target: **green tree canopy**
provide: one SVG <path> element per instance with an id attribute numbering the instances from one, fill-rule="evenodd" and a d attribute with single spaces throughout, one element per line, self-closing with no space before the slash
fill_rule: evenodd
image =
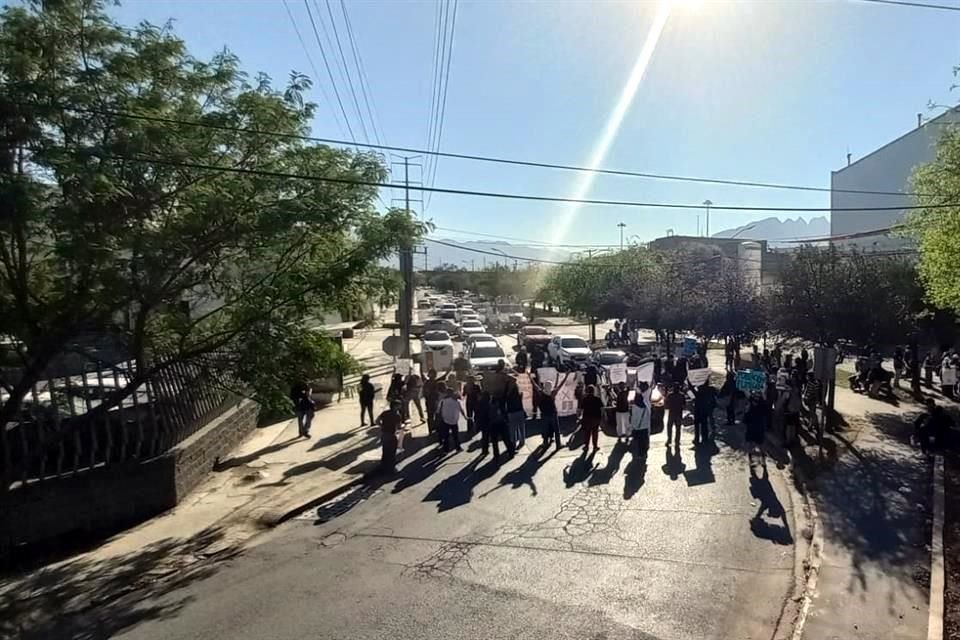
<path id="1" fill-rule="evenodd" d="M 960 129 L 956 125 L 942 128 L 935 159 L 929 163 L 918 168 L 914 174 L 912 182 L 913 190 L 918 193 L 918 204 L 921 208 L 913 211 L 907 219 L 907 233 L 919 241 L 921 253 L 919 271 L 930 301 L 938 307 L 960 314 L 960 210 L 960 206 L 945 206 L 960 203 Z"/>
<path id="2" fill-rule="evenodd" d="M 383 278 L 379 263 L 405 242 L 412 242 L 422 229 L 400 210 L 378 215 L 372 204 L 376 189 L 353 182 L 379 183 L 386 175 L 378 156 L 304 143 L 293 136 L 307 133 L 315 106 L 302 98 L 311 81 L 294 71 L 283 88 L 275 88 L 267 76 L 247 77 L 234 56 L 225 50 L 207 61 L 192 57 L 170 29 L 144 24 L 127 30 L 108 18 L 102 0 L 36 1 L 0 11 L 0 305 L 0 335 L 11 337 L 21 366 L 19 379 L 0 380 L 7 397 L 0 407 L 0 425 L 15 414 L 24 394 L 55 357 L 83 334 L 109 334 L 122 344 L 138 365 L 130 386 L 104 402 L 104 410 L 173 362 L 189 361 L 229 376 L 263 402 L 281 402 L 290 379 L 344 366 L 344 360 L 325 339 L 306 330 L 306 318 L 322 309 L 338 309 L 384 293 L 396 280 Z"/>

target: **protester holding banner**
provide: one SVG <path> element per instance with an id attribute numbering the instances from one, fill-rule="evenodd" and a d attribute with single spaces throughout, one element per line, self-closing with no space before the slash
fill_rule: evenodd
<path id="1" fill-rule="evenodd" d="M 723 401 L 725 405 L 727 421 L 728 426 L 734 425 L 736 416 L 736 402 L 738 394 L 737 381 L 737 374 L 733 371 L 728 371 L 724 382 L 719 392 L 719 396 Z"/>
<path id="2" fill-rule="evenodd" d="M 648 382 L 641 380 L 634 394 L 634 399 L 630 409 L 630 424 L 634 439 L 640 447 L 648 446 L 650 433 L 651 421 L 651 388 Z"/>
<path id="3" fill-rule="evenodd" d="M 584 392 L 584 396 L 581 402 L 582 418 L 582 426 L 584 434 L 584 451 L 587 451 L 589 443 L 592 439 L 594 451 L 598 449 L 598 440 L 599 430 L 602 422 L 604 409 L 603 403 L 597 394 L 595 385 L 586 385 Z"/>
<path id="4" fill-rule="evenodd" d="M 558 452 L 561 447 L 561 438 L 558 414 L 556 404 L 556 396 L 558 392 L 564 385 L 569 375 L 569 371 L 554 389 L 552 381 L 545 381 L 542 387 L 531 377 L 531 382 L 539 394 L 539 408 L 543 425 L 542 429 L 543 447 L 548 448 L 551 439 L 555 439 L 555 445 Z"/>

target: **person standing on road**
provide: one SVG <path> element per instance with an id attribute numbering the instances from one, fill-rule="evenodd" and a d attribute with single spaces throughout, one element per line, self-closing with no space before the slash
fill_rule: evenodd
<path id="1" fill-rule="evenodd" d="M 480 402 L 481 393 L 480 384 L 474 380 L 470 380 L 466 383 L 465 390 L 465 404 L 467 420 L 467 433 L 472 434 L 479 430 L 479 428 L 476 423 L 476 412 Z"/>
<path id="2" fill-rule="evenodd" d="M 615 388 L 615 404 L 616 426 L 618 442 L 622 442 L 624 438 L 629 439 L 631 432 L 630 414 L 629 391 L 625 382 L 620 381 Z"/>
<path id="3" fill-rule="evenodd" d="M 459 439 L 459 420 L 460 416 L 466 417 L 460 402 L 453 389 L 448 389 L 446 383 L 440 383 L 438 388 L 442 397 L 438 410 L 439 423 L 439 433 L 442 447 L 445 452 L 450 451 L 450 439 L 458 451 L 463 451 Z"/>
<path id="4" fill-rule="evenodd" d="M 893 357 L 893 361 L 894 375 L 893 384 L 895 388 L 900 388 L 900 380 L 903 374 L 905 367 L 905 361 L 903 351 L 901 347 L 896 347 Z"/>
<path id="5" fill-rule="evenodd" d="M 736 373 L 733 371 L 729 371 L 723 384 L 720 390 L 719 396 L 725 399 L 726 405 L 726 410 L 727 426 L 735 425 L 736 411 L 736 404 L 738 392 L 736 384 Z"/>
<path id="6" fill-rule="evenodd" d="M 634 395 L 634 399 L 630 407 L 629 419 L 634 441 L 638 443 L 638 447 L 641 451 L 649 446 L 649 440 L 651 424 L 651 399 L 652 391 L 647 381 L 640 381 Z"/>
<path id="7" fill-rule="evenodd" d="M 465 381 L 470 369 L 470 365 L 469 361 L 466 357 L 465 353 L 461 351 L 454 360 L 453 364 L 453 368 L 456 380 L 461 383 Z"/>
<path id="8" fill-rule="evenodd" d="M 516 363 L 518 373 L 524 373 L 528 365 L 529 357 L 525 347 L 521 345 L 516 355 L 515 361 Z"/>
<path id="9" fill-rule="evenodd" d="M 598 397 L 595 385 L 587 385 L 585 388 L 584 396 L 581 403 L 582 413 L 582 422 L 584 434 L 584 452 L 588 451 L 588 446 L 592 438 L 594 451 L 598 449 L 598 439 L 599 431 L 602 421 L 604 408 L 602 400 Z"/>
<path id="10" fill-rule="evenodd" d="M 437 413 L 441 397 L 439 386 L 450 375 L 448 370 L 441 378 L 437 379 L 437 371 L 431 368 L 428 372 L 427 379 L 423 385 L 423 393 L 426 406 L 428 430 L 428 433 L 434 433 L 437 429 Z"/>
<path id="11" fill-rule="evenodd" d="M 489 425 L 490 440 L 493 444 L 495 460 L 499 460 L 498 445 L 498 441 L 502 441 L 506 449 L 507 455 L 512 458 L 515 453 L 515 448 L 509 433 L 508 419 L 505 407 L 504 401 L 495 397 L 489 393 L 489 400 L 488 404 L 489 410 Z"/>
<path id="12" fill-rule="evenodd" d="M 387 401 L 390 403 L 403 400 L 403 375 L 396 373 L 391 377 L 391 381 L 387 393 Z"/>
<path id="13" fill-rule="evenodd" d="M 666 447 L 670 446 L 671 441 L 675 441 L 675 446 L 679 448 L 681 437 L 683 412 L 686 402 L 686 398 L 683 392 L 681 384 L 674 384 L 666 399 L 666 409 L 668 413 L 667 424 L 667 438 Z"/>
<path id="14" fill-rule="evenodd" d="M 510 432 L 510 438 L 517 448 L 524 446 L 526 436 L 526 416 L 523 405 L 522 398 L 522 394 L 515 379 L 511 377 L 508 381 L 504 400 Z"/>
<path id="15" fill-rule="evenodd" d="M 708 382 L 704 382 L 695 392 L 694 409 L 695 427 L 694 444 L 704 443 L 711 438 L 710 426 L 710 421 L 716 406 L 716 391 Z"/>
<path id="16" fill-rule="evenodd" d="M 769 422 L 770 407 L 758 392 L 751 394 L 749 407 L 744 415 L 744 423 L 746 427 L 746 440 L 748 448 L 748 456 L 752 462 L 753 451 L 759 449 L 762 461 L 765 457 L 763 445 Z"/>
<path id="17" fill-rule="evenodd" d="M 663 363 L 661 373 L 663 383 L 667 385 L 672 385 L 675 380 L 675 368 L 676 364 L 672 353 L 668 355 Z"/>
<path id="18" fill-rule="evenodd" d="M 570 374 L 566 373 L 555 389 L 552 382 L 546 381 L 541 388 L 538 383 L 531 378 L 534 388 L 539 390 L 539 406 L 542 424 L 543 449 L 549 448 L 550 440 L 554 438 L 557 451 L 561 448 L 561 437 L 558 417 L 555 400 L 557 394 Z"/>
<path id="19" fill-rule="evenodd" d="M 729 340 L 725 348 L 725 367 L 728 371 L 734 369 L 734 348 L 733 341 Z"/>
<path id="20" fill-rule="evenodd" d="M 405 383 L 404 400 L 404 415 L 407 420 L 411 418 L 410 405 L 412 401 L 418 412 L 418 416 L 422 425 L 425 422 L 423 408 L 421 401 L 421 392 L 422 384 L 420 376 L 412 372 L 408 376 Z"/>
<path id="21" fill-rule="evenodd" d="M 381 454 L 380 471 L 386 473 L 393 473 L 395 469 L 396 457 L 398 444 L 397 433 L 402 429 L 403 419 L 400 401 L 393 401 L 387 410 L 381 413 L 375 423 L 381 427 Z"/>
<path id="22" fill-rule="evenodd" d="M 373 410 L 374 404 L 375 388 L 371 382 L 369 374 L 363 374 L 358 387 L 358 394 L 361 411 L 361 426 L 366 426 L 365 418 L 368 414 L 370 419 L 370 424 L 374 424 Z"/>
<path id="23" fill-rule="evenodd" d="M 298 423 L 298 430 L 299 436 L 310 439 L 310 430 L 315 411 L 315 405 L 312 396 L 312 388 L 308 385 L 301 388 L 296 404 L 296 412 Z"/>

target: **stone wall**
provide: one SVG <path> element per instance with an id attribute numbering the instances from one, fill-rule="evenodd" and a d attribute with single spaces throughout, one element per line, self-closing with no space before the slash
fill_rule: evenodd
<path id="1" fill-rule="evenodd" d="M 35 545 L 54 544 L 71 544 L 76 539 L 90 540 L 93 536 L 108 535 L 141 522 L 174 506 L 202 481 L 218 461 L 239 444 L 256 427 L 258 406 L 250 400 L 242 400 L 167 453 L 145 462 L 126 462 L 86 471 L 67 477 L 46 480 L 0 494 L 0 564 Z"/>

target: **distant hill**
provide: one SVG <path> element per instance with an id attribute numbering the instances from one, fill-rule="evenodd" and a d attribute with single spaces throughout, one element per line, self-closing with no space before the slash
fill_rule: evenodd
<path id="1" fill-rule="evenodd" d="M 418 253 L 414 258 L 414 269 L 419 270 L 423 269 L 425 264 L 432 269 L 444 263 L 468 269 L 482 270 L 485 264 L 489 268 L 496 264 L 513 266 L 514 258 L 508 258 L 499 254 L 539 260 L 565 261 L 571 259 L 572 251 L 567 248 L 557 248 L 552 250 L 547 248 L 499 241 L 461 241 L 444 238 L 436 238 L 446 244 L 427 241 L 420 246 L 427 248 L 426 262 L 423 254 Z M 393 266 L 397 266 L 397 258 L 393 258 L 388 262 Z M 520 261 L 519 266 L 526 266 L 524 262 Z"/>
<path id="2" fill-rule="evenodd" d="M 717 238 L 726 238 L 733 237 L 757 240 L 766 240 L 774 245 L 779 240 L 795 240 L 799 239 L 821 237 L 830 235 L 830 222 L 825 216 L 819 216 L 806 221 L 802 218 L 781 220 L 775 217 L 771 217 L 731 229 L 724 230 L 711 235 Z"/>

